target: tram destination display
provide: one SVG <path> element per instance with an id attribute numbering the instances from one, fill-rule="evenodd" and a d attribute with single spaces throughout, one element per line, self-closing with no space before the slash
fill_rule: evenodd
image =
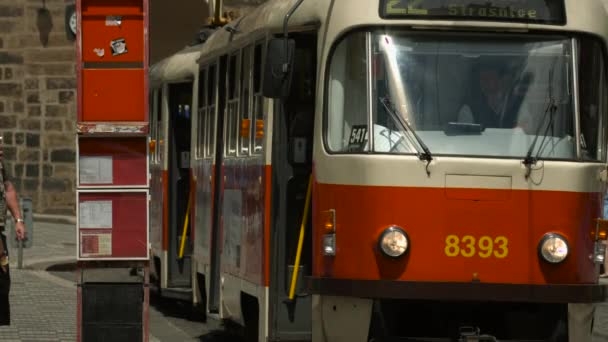
<path id="1" fill-rule="evenodd" d="M 425 19 L 472 20 L 521 22 L 543 24 L 562 25 L 566 23 L 564 0 L 380 0 L 380 17 L 388 19 L 410 18 Z"/>

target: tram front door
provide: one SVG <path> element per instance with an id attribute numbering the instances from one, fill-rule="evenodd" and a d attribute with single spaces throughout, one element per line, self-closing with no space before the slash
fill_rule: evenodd
<path id="1" fill-rule="evenodd" d="M 190 160 L 192 109 L 192 97 L 193 83 L 178 83 L 169 85 L 169 121 L 168 182 L 168 209 L 169 213 L 168 260 L 168 280 L 167 285 L 174 290 L 181 288 L 186 292 L 190 292 L 191 282 L 191 230 L 189 219 L 186 227 L 184 227 L 185 219 L 188 214 L 188 201 L 191 189 Z M 179 257 L 184 228 L 187 230 L 183 256 Z"/>
<path id="2" fill-rule="evenodd" d="M 296 41 L 295 61 L 290 93 L 288 97 L 275 102 L 272 158 L 273 170 L 273 184 L 271 245 L 270 314 L 272 319 L 270 340 L 311 340 L 311 296 L 307 294 L 304 277 L 312 273 L 311 245 L 312 228 L 309 211 L 300 264 L 297 271 L 298 277 L 294 300 L 288 299 L 305 203 L 308 184 L 312 170 L 312 163 L 316 70 L 316 48 L 317 36 L 315 31 L 289 35 Z"/>

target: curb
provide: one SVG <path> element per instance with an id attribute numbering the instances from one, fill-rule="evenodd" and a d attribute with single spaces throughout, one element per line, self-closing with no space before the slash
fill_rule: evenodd
<path id="1" fill-rule="evenodd" d="M 49 258 L 41 259 L 33 259 L 28 262 L 24 262 L 22 266 L 22 270 L 26 270 L 47 271 L 50 267 L 55 267 L 57 271 L 70 271 L 76 267 L 76 262 L 75 257 L 62 256 L 62 257 Z M 11 263 L 11 268 L 17 269 L 17 261 Z"/>
<path id="2" fill-rule="evenodd" d="M 75 225 L 76 223 L 76 216 L 60 215 L 40 214 L 34 213 L 33 216 L 34 222 L 56 223 L 65 224 L 71 224 Z"/>

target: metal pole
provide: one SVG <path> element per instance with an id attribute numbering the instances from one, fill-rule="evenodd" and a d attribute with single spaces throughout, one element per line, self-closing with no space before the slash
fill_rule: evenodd
<path id="1" fill-rule="evenodd" d="M 222 12 L 221 14 L 223 2 L 222 0 L 215 0 L 214 7 L 214 24 L 216 25 L 220 25 L 221 18 Z"/>
<path id="2" fill-rule="evenodd" d="M 18 269 L 22 269 L 23 251 L 23 240 L 18 240 Z"/>
<path id="3" fill-rule="evenodd" d="M 17 269 L 22 269 L 23 249 L 23 240 L 17 240 L 18 244 L 18 264 Z M 25 219 L 24 201 L 22 197 L 20 197 L 19 200 L 19 206 L 21 210 L 21 214 Z M 13 232 L 15 232 L 15 238 L 16 236 L 16 232 L 13 226 Z M 15 220 L 15 226 L 17 222 Z"/>

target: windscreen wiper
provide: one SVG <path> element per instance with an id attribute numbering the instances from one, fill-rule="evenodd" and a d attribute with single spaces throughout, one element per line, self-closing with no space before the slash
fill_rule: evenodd
<path id="1" fill-rule="evenodd" d="M 430 175 L 429 167 L 430 163 L 433 159 L 432 155 L 429 149 L 419 136 L 417 135 L 415 131 L 406 120 L 403 119 L 396 111 L 389 97 L 385 96 L 386 97 L 380 97 L 380 101 L 383 105 L 391 117 L 400 125 L 402 130 L 407 134 L 411 134 L 414 138 L 422 151 L 417 148 L 415 143 L 411 143 L 417 150 L 417 154 L 419 159 L 427 162 L 426 169 L 427 175 Z"/>
<path id="2" fill-rule="evenodd" d="M 529 175 L 531 166 L 536 164 L 539 159 L 540 154 L 548 131 L 552 126 L 555 112 L 557 110 L 557 106 L 555 104 L 555 100 L 551 99 L 546 109 L 542 119 L 541 123 L 536 130 L 534 139 L 524 158 L 523 163 L 529 169 L 526 175 L 526 179 Z M 533 152 L 540 134 L 541 128 L 543 128 L 547 115 L 550 115 L 550 119 L 548 124 L 542 141 L 535 156 L 531 157 Z"/>
<path id="3" fill-rule="evenodd" d="M 527 169 L 525 177 L 526 179 L 529 177 L 532 170 L 532 165 L 535 165 L 539 159 L 546 138 L 549 130 L 553 126 L 554 116 L 557 109 L 556 101 L 554 97 L 553 90 L 554 70 L 557 59 L 555 59 L 549 72 L 548 99 L 548 104 L 542 119 L 535 133 L 534 139 L 524 158 L 523 163 Z M 541 130 L 546 120 L 548 114 L 550 118 L 544 133 L 543 138 L 536 154 L 533 158 L 532 155 L 538 139 L 540 135 Z"/>

